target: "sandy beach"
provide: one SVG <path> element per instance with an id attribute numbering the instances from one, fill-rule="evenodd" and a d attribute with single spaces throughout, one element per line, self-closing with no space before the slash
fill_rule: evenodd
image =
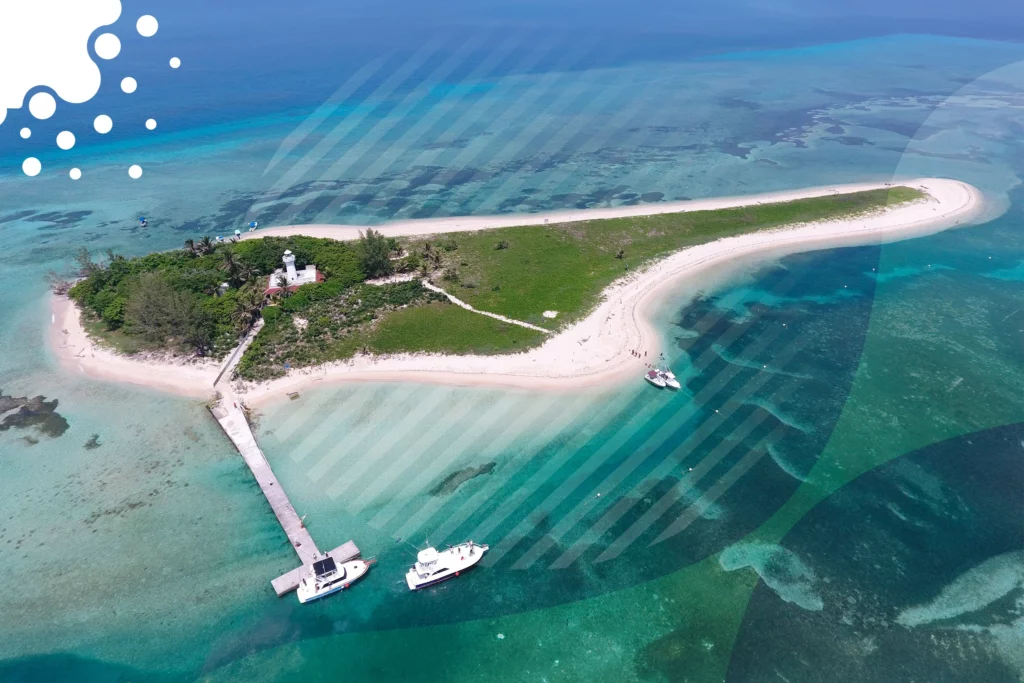
<path id="1" fill-rule="evenodd" d="M 76 372 L 95 379 L 128 383 L 199 399 L 209 399 L 214 393 L 213 383 L 218 373 L 219 363 L 198 361 L 189 363 L 177 363 L 164 360 L 148 360 L 122 355 L 94 343 L 89 337 L 81 322 L 80 310 L 67 297 L 54 295 L 51 299 L 51 323 L 48 336 L 51 347 L 62 367 L 70 372 Z"/>
<path id="2" fill-rule="evenodd" d="M 235 391 L 253 405 L 325 382 L 351 381 L 420 382 L 517 387 L 544 390 L 567 390 L 599 384 L 639 380 L 645 361 L 659 357 L 659 338 L 651 322 L 651 313 L 665 296 L 685 288 L 689 279 L 760 262 L 795 253 L 835 247 L 882 243 L 911 238 L 970 223 L 984 212 L 983 196 L 976 188 L 956 180 L 918 179 L 893 184 L 919 188 L 928 194 L 928 199 L 845 220 L 807 224 L 723 239 L 680 251 L 618 280 L 605 290 L 602 302 L 586 318 L 559 332 L 538 348 L 519 354 L 500 356 L 453 356 L 416 354 L 382 357 L 360 356 L 346 362 L 293 371 L 285 377 L 257 385 L 236 384 Z M 63 367 L 100 379 L 128 382 L 195 397 L 210 397 L 219 368 L 215 365 L 183 365 L 131 359 L 94 346 L 80 325 L 78 311 L 63 297 L 54 297 L 54 323 L 50 338 Z M 734 207 L 881 188 L 889 183 L 863 183 L 740 197 L 530 215 L 450 218 L 400 222 L 375 227 L 387 235 L 402 236 Z M 266 229 L 247 234 L 245 238 L 300 234 L 354 240 L 363 226 L 308 225 Z M 631 355 L 631 350 L 639 350 L 640 358 Z"/>

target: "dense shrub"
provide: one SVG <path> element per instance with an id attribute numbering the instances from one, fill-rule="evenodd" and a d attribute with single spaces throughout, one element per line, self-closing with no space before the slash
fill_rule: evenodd
<path id="1" fill-rule="evenodd" d="M 392 251 L 392 241 L 397 247 L 397 243 L 392 239 L 390 243 L 380 232 L 368 228 L 365 233 L 360 236 L 359 245 L 362 252 L 362 262 L 363 270 L 369 278 L 376 278 L 386 276 L 393 272 L 393 265 L 390 259 Z"/>
<path id="2" fill-rule="evenodd" d="M 261 274 L 268 275 L 276 269 L 283 267 L 282 256 L 285 250 L 291 250 L 296 258 L 296 267 L 302 269 L 308 264 L 313 264 L 329 279 L 341 280 L 349 286 L 365 279 L 362 263 L 362 252 L 350 243 L 327 239 L 302 236 L 268 237 L 256 240 L 246 240 L 230 246 L 239 259 Z"/>
<path id="3" fill-rule="evenodd" d="M 303 367 L 348 358 L 362 347 L 362 335 L 384 312 L 441 297 L 425 289 L 418 281 L 381 286 L 361 284 L 335 293 L 328 283 L 302 287 L 278 306 L 265 308 L 264 315 L 276 310 L 248 349 L 236 369 L 236 376 L 251 380 L 262 380 L 280 376 L 285 372 L 285 362 L 292 367 Z M 306 330 L 300 330 L 294 323 L 293 313 L 306 320 Z"/>
<path id="4" fill-rule="evenodd" d="M 177 349 L 186 348 L 199 353 L 221 355 L 237 343 L 238 335 L 256 318 L 267 276 L 282 266 L 284 250 L 291 250 L 296 256 L 297 268 L 312 263 L 327 277 L 325 282 L 300 288 L 297 294 L 283 301 L 290 311 L 301 310 L 316 302 L 335 297 L 363 280 L 362 250 L 355 244 L 320 238 L 297 236 L 267 238 L 209 245 L 189 243 L 186 249 L 155 253 L 130 259 L 109 253 L 106 265 L 94 262 L 86 250 L 76 257 L 84 277 L 67 292 L 92 318 L 101 320 L 108 331 L 120 330 L 157 348 Z M 256 288 L 255 297 L 240 301 L 238 291 L 244 283 L 243 292 Z M 227 281 L 235 285 L 218 297 L 220 284 Z"/>
<path id="5" fill-rule="evenodd" d="M 283 314 L 281 307 L 277 306 L 269 306 L 262 309 L 261 314 L 263 319 L 266 324 L 273 324 L 281 318 Z"/>

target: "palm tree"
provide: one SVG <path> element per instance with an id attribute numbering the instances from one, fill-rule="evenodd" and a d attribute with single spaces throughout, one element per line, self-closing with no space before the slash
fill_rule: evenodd
<path id="1" fill-rule="evenodd" d="M 216 245 L 209 236 L 205 236 L 199 241 L 197 248 L 198 252 L 203 255 L 212 253 L 216 249 Z"/>
<path id="2" fill-rule="evenodd" d="M 275 283 L 275 286 L 279 287 L 281 291 L 277 294 L 283 299 L 288 297 L 291 293 L 288 289 L 289 284 L 285 275 L 282 274 L 277 276 Z"/>
<path id="3" fill-rule="evenodd" d="M 240 260 L 236 258 L 234 252 L 230 249 L 226 249 L 221 252 L 221 258 L 220 269 L 226 272 L 229 282 L 237 285 L 240 281 L 239 276 L 242 265 Z"/>
<path id="4" fill-rule="evenodd" d="M 443 265 L 443 257 L 440 251 L 434 247 L 431 243 L 427 242 L 424 245 L 423 255 L 425 260 L 430 263 L 434 269 L 440 269 Z"/>
<path id="5" fill-rule="evenodd" d="M 240 282 L 249 282 L 259 276 L 259 270 L 251 264 L 243 260 L 238 260 L 238 273 L 237 275 Z"/>
<path id="6" fill-rule="evenodd" d="M 197 251 L 196 244 L 194 240 L 190 238 L 185 240 L 184 245 L 184 249 L 192 256 L 197 256 Z"/>
<path id="7" fill-rule="evenodd" d="M 264 296 L 258 285 L 254 283 L 250 283 L 239 290 L 234 309 L 231 315 L 231 319 L 240 333 L 246 333 L 257 320 L 264 302 Z"/>

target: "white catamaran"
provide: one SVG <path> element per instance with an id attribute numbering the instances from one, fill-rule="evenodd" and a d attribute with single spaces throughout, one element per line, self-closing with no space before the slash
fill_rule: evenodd
<path id="1" fill-rule="evenodd" d="M 681 385 L 672 371 L 667 367 L 664 369 L 659 369 L 658 374 L 669 388 L 676 389 L 680 389 Z"/>
<path id="2" fill-rule="evenodd" d="M 406 575 L 407 583 L 410 590 L 416 590 L 428 587 L 457 576 L 462 572 L 477 564 L 490 546 L 469 541 L 439 552 L 432 546 L 418 552 L 416 564 L 410 568 Z"/>
<path id="3" fill-rule="evenodd" d="M 324 559 L 313 563 L 308 574 L 302 580 L 297 590 L 298 599 L 300 603 L 307 603 L 345 589 L 366 574 L 374 560 L 353 560 L 339 564 L 329 556 Z"/>

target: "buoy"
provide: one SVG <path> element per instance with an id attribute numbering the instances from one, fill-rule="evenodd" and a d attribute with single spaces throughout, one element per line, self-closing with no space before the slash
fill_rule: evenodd
<path id="1" fill-rule="evenodd" d="M 457 570 L 456 574 L 457 578 L 459 576 L 459 572 Z"/>

